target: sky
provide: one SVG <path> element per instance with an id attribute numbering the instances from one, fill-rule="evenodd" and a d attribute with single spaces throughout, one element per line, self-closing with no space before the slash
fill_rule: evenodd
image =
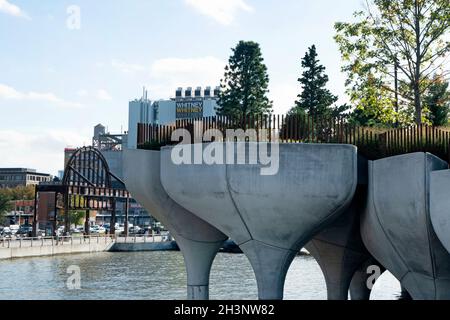
<path id="1" fill-rule="evenodd" d="M 0 0 L 0 167 L 25 167 L 56 175 L 63 167 L 64 147 L 78 147 L 91 144 L 94 126 L 100 122 L 113 133 L 127 130 L 129 101 L 141 97 L 143 85 L 147 87 L 151 100 L 172 98 L 177 87 L 215 86 L 219 84 L 232 49 L 240 40 L 251 40 L 260 43 L 264 59 L 270 77 L 269 96 L 274 102 L 274 113 L 283 113 L 290 109 L 301 89 L 297 80 L 301 73 L 301 59 L 311 44 L 316 44 L 320 60 L 330 78 L 329 89 L 340 98 L 339 103 L 347 102 L 339 51 L 333 39 L 335 21 L 351 21 L 353 12 L 363 8 L 363 0 L 115 0 Z"/>

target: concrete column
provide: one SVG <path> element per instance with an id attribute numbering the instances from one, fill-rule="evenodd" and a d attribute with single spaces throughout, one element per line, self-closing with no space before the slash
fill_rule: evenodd
<path id="1" fill-rule="evenodd" d="M 378 160 L 369 163 L 369 192 L 367 205 L 361 220 L 361 235 L 366 246 L 373 256 L 385 266 L 400 281 L 402 285 L 411 295 L 413 299 L 450 299 L 450 255 L 439 240 L 435 232 L 431 222 L 433 214 L 430 214 L 430 205 L 436 210 L 439 201 L 430 190 L 430 184 L 435 187 L 439 185 L 438 181 L 432 181 L 431 176 L 444 174 L 449 166 L 446 162 L 428 153 L 412 153 Z M 448 198 L 448 192 L 443 199 Z M 445 212 L 448 216 L 448 207 Z"/>
<path id="2" fill-rule="evenodd" d="M 399 300 L 412 300 L 412 297 L 411 296 L 406 289 L 402 285 L 401 287 L 401 291 L 400 295 Z"/>
<path id="3" fill-rule="evenodd" d="M 370 272 L 369 267 L 372 266 L 378 266 L 381 275 L 386 269 L 373 258 L 371 257 L 362 264 L 354 274 L 350 284 L 350 294 L 351 300 L 370 300 L 371 291 L 377 279 L 369 279 L 369 277 L 373 277 L 375 275 Z"/>
<path id="4" fill-rule="evenodd" d="M 347 300 L 348 298 L 350 284 L 354 275 L 361 263 L 367 259 L 369 255 L 365 252 L 357 252 L 345 247 L 342 247 L 335 244 L 329 243 L 319 240 L 314 239 L 307 244 L 306 248 L 317 261 L 324 275 L 327 288 L 327 296 L 328 300 Z"/>
<path id="5" fill-rule="evenodd" d="M 246 255 L 250 262 L 254 271 L 258 288 L 258 296 L 260 300 L 282 300 L 285 280 L 288 269 L 297 252 L 292 250 L 288 250 L 268 245 L 256 240 L 252 240 L 239 246 Z"/>
<path id="6" fill-rule="evenodd" d="M 269 147 L 275 163 L 271 174 L 262 174 L 261 165 L 250 164 L 242 165 L 229 163 L 213 165 L 202 164 L 196 165 L 176 165 L 172 159 L 172 150 L 175 154 L 179 151 L 170 146 L 161 149 L 161 183 L 169 197 L 201 219 L 229 236 L 244 252 L 252 265 L 258 285 L 259 299 L 282 299 L 285 277 L 290 264 L 298 251 L 320 230 L 342 214 L 353 198 L 357 183 L 356 148 L 348 145 L 274 144 Z M 259 148 L 260 152 L 267 146 L 263 143 L 213 143 L 188 146 L 192 155 L 200 151 L 209 152 L 213 149 L 227 155 L 230 151 L 241 160 Z"/>
<path id="7" fill-rule="evenodd" d="M 360 233 L 360 217 L 367 199 L 367 160 L 358 155 L 358 185 L 354 196 L 349 207 L 345 209 L 344 213 L 314 237 L 305 247 L 316 260 L 321 268 L 326 282 L 328 300 L 347 300 L 349 288 L 354 275 L 357 270 L 366 260 L 370 259 L 371 256 L 363 244 Z"/>
<path id="8" fill-rule="evenodd" d="M 224 241 L 212 242 L 203 242 L 193 241 L 178 235 L 174 237 L 182 253 L 184 258 L 187 275 L 187 300 L 209 300 L 209 283 L 210 271 L 214 258 L 221 247 Z"/>
<path id="9" fill-rule="evenodd" d="M 124 154 L 124 177 L 127 188 L 135 199 L 140 203 L 158 220 L 169 230 L 176 241 L 184 258 L 187 275 L 187 298 L 191 300 L 205 300 L 209 298 L 209 280 L 211 265 L 219 249 L 228 237 L 218 230 L 179 205 L 169 197 L 160 182 L 160 152 L 156 151 L 132 150 L 126 150 Z"/>

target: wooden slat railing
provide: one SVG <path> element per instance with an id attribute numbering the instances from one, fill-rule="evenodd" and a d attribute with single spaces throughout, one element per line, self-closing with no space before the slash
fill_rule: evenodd
<path id="1" fill-rule="evenodd" d="M 172 133 L 177 129 L 183 129 L 188 130 L 191 140 L 184 143 L 195 143 L 203 140 L 194 141 L 195 134 L 201 139 L 206 131 L 213 129 L 218 130 L 222 135 L 222 140 L 226 141 L 230 139 L 227 135 L 227 129 L 255 130 L 255 138 L 247 137 L 245 141 L 254 140 L 259 142 L 302 143 L 328 143 L 351 144 L 357 146 L 360 153 L 369 159 L 373 160 L 391 156 L 415 152 L 429 152 L 450 163 L 450 128 L 442 128 L 423 125 L 416 125 L 394 129 L 382 128 L 362 127 L 349 123 L 345 117 L 332 118 L 328 117 L 317 117 L 297 115 L 251 115 L 243 117 L 233 117 L 218 116 L 201 118 L 177 120 L 175 123 L 167 125 L 147 124 L 138 124 L 137 146 L 142 149 L 160 149 L 161 146 L 177 144 L 181 141 L 172 141 Z M 220 137 L 215 137 L 214 141 L 220 140 Z"/>

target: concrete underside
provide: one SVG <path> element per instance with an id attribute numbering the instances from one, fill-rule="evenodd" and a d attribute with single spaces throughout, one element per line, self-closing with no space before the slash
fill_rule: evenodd
<path id="1" fill-rule="evenodd" d="M 327 295 L 329 300 L 347 300 L 350 284 L 353 278 L 354 285 L 353 288 L 354 293 L 352 299 L 363 299 L 367 297 L 366 291 L 362 294 L 355 294 L 358 286 L 357 281 L 361 282 L 359 291 L 364 289 L 368 275 L 363 269 L 359 276 L 354 277 L 355 273 L 361 269 L 364 263 L 372 257 L 365 247 L 361 239 L 359 226 L 360 222 L 359 216 L 362 210 L 362 205 L 366 194 L 366 190 L 365 186 L 359 186 L 355 195 L 354 200 L 350 206 L 343 215 L 313 238 L 310 242 L 307 243 L 306 248 L 317 261 L 323 273 L 327 287 Z"/>
<path id="2" fill-rule="evenodd" d="M 188 299 L 208 299 L 209 274 L 213 259 L 223 243 L 229 237 L 174 202 L 166 193 L 160 182 L 160 151 L 134 150 L 124 150 L 124 178 L 127 188 L 135 199 L 141 204 L 170 231 L 177 243 L 183 255 L 186 265 L 188 288 L 187 293 Z"/>
<path id="3" fill-rule="evenodd" d="M 363 240 L 370 253 L 394 275 L 414 299 L 450 299 L 450 256 L 439 240 L 432 226 L 430 218 L 430 173 L 448 168 L 447 163 L 430 154 L 420 153 L 415 153 L 369 162 L 369 178 L 368 201 L 361 220 L 361 232 Z"/>
<path id="4" fill-rule="evenodd" d="M 354 194 L 357 181 L 357 165 L 356 148 L 348 145 L 304 144 L 280 144 L 279 149 L 279 172 L 275 175 L 262 177 L 260 170 L 263 165 L 203 164 L 194 165 L 188 164 L 175 165 L 170 158 L 173 147 L 162 148 L 161 180 L 165 190 L 177 203 L 226 234 L 239 245 L 250 261 L 256 276 L 260 299 L 281 299 L 283 295 L 283 288 L 286 273 L 296 253 L 318 232 L 339 216 L 349 204 Z M 245 148 L 247 155 L 249 148 L 261 145 L 237 143 L 234 150 L 240 147 Z M 216 142 L 215 147 L 226 153 L 226 144 Z M 192 150 L 210 147 L 212 145 L 191 145 Z"/>
<path id="5" fill-rule="evenodd" d="M 433 227 L 439 239 L 448 252 L 450 252 L 450 170 L 444 170 L 440 171 L 435 171 L 431 173 L 430 180 L 430 214 Z"/>
<path id="6" fill-rule="evenodd" d="M 379 265 L 366 249 L 362 241 L 360 233 L 360 216 L 363 210 L 367 199 L 368 167 L 368 160 L 361 156 L 358 156 L 358 185 L 351 204 L 339 218 L 315 236 L 306 246 L 307 249 L 316 260 L 321 268 L 327 285 L 327 295 L 329 300 L 347 300 L 351 288 L 351 300 L 365 300 L 370 298 L 371 291 L 367 285 L 367 281 L 371 274 L 366 271 L 368 267 L 375 264 Z"/>

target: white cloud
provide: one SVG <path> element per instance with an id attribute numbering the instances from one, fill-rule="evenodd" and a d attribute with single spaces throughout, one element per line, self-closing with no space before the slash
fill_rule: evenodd
<path id="1" fill-rule="evenodd" d="M 144 66 L 137 64 L 128 63 L 114 59 L 112 59 L 111 62 L 112 67 L 124 73 L 131 73 L 143 71 L 146 69 Z"/>
<path id="2" fill-rule="evenodd" d="M 82 97 L 86 97 L 88 95 L 88 91 L 84 89 L 80 89 L 77 93 L 78 96 Z"/>
<path id="3" fill-rule="evenodd" d="M 112 98 L 109 93 L 105 90 L 103 89 L 99 89 L 96 94 L 96 98 L 100 100 L 108 101 L 112 100 Z"/>
<path id="4" fill-rule="evenodd" d="M 19 7 L 18 6 L 11 3 L 6 0 L 0 0 L 0 11 L 13 16 L 18 17 L 29 19 L 31 18 Z"/>
<path id="5" fill-rule="evenodd" d="M 61 107 L 72 108 L 78 108 L 83 106 L 81 104 L 64 100 L 58 97 L 53 93 L 44 93 L 29 91 L 31 92 L 21 92 L 12 87 L 0 83 L 0 99 L 10 100 L 25 101 L 29 100 L 30 101 L 39 101 L 48 102 L 57 105 Z"/>
<path id="6" fill-rule="evenodd" d="M 234 20 L 238 12 L 241 11 L 252 12 L 253 8 L 245 2 L 247 0 L 185 0 L 185 4 L 192 6 L 196 10 L 202 14 L 208 16 L 212 18 L 221 24 L 226 25 L 230 25 Z"/>
<path id="7" fill-rule="evenodd" d="M 178 87 L 212 86 L 219 85 L 220 81 L 224 74 L 225 62 L 215 57 L 209 56 L 196 58 L 167 58 L 156 60 L 151 67 L 151 82 L 148 86 L 150 96 L 157 99 L 162 98 L 167 98 L 174 95 L 175 89 Z"/>
<path id="8" fill-rule="evenodd" d="M 64 148 L 70 145 L 75 146 L 82 146 L 90 143 L 90 133 L 86 130 L 82 132 L 76 131 L 57 129 L 30 128 L 18 130 L 0 130 L 0 150 L 2 150 L 2 155 L 0 158 L 0 167 L 25 167 L 37 169 L 37 170 L 55 175 L 59 169 L 63 169 L 64 163 Z"/>

